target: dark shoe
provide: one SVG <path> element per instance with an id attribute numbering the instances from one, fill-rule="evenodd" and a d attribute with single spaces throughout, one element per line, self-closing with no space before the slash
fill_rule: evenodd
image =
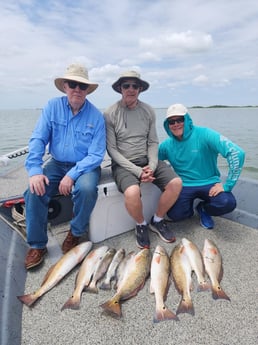
<path id="1" fill-rule="evenodd" d="M 201 202 L 197 205 L 196 209 L 199 215 L 200 219 L 200 224 L 203 228 L 208 229 L 213 229 L 214 225 L 214 222 L 211 216 L 208 215 L 205 211 L 203 207 L 203 203 Z"/>
<path id="2" fill-rule="evenodd" d="M 136 235 L 136 240 L 137 246 L 141 249 L 145 248 L 149 249 L 150 248 L 149 233 L 148 235 L 149 229 L 147 225 L 136 225 L 135 231 Z"/>
<path id="3" fill-rule="evenodd" d="M 176 238 L 174 232 L 168 228 L 166 221 L 164 219 L 159 222 L 154 222 L 154 217 L 152 217 L 150 225 L 150 230 L 158 234 L 162 240 L 168 243 L 171 243 L 176 241 Z"/>
<path id="4" fill-rule="evenodd" d="M 80 237 L 74 236 L 70 230 L 67 235 L 67 236 L 64 241 L 62 245 L 62 250 L 64 254 L 66 253 L 73 248 L 79 244 Z"/>
<path id="5" fill-rule="evenodd" d="M 45 254 L 47 253 L 47 248 L 41 249 L 30 248 L 26 256 L 25 261 L 25 268 L 28 269 L 35 267 L 42 263 L 44 259 Z"/>

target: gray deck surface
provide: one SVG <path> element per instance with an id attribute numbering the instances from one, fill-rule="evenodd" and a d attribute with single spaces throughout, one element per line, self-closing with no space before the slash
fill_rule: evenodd
<path id="1" fill-rule="evenodd" d="M 181 238 L 185 237 L 192 241 L 202 250 L 205 237 L 211 239 L 217 244 L 221 252 L 223 260 L 224 274 L 221 285 L 230 298 L 231 302 L 224 300 L 213 300 L 210 292 L 197 292 L 195 275 L 192 297 L 196 315 L 179 314 L 179 321 L 167 321 L 156 324 L 152 321 L 155 308 L 155 297 L 149 293 L 150 278 L 146 282 L 144 287 L 136 296 L 122 304 L 123 317 L 119 320 L 113 318 L 103 313 L 99 305 L 108 299 L 114 294 L 114 290 L 110 291 L 100 290 L 98 294 L 83 293 L 80 310 L 60 310 L 73 291 L 78 266 L 55 287 L 40 298 L 33 308 L 23 307 L 22 330 L 21 344 L 27 345 L 52 344 L 81 344 L 125 344 L 189 344 L 230 345 L 237 344 L 256 345 L 258 341 L 258 252 L 257 248 L 258 238 L 258 230 L 221 218 L 215 218 L 215 228 L 211 230 L 206 230 L 200 227 L 198 217 L 194 215 L 192 219 L 178 223 L 171 224 L 176 233 L 178 243 Z M 58 259 L 60 252 L 60 246 L 66 234 L 64 230 L 70 229 L 68 225 L 52 228 L 50 235 L 49 253 L 43 265 L 39 269 L 28 272 L 25 289 L 26 294 L 35 291 L 40 285 L 45 274 L 52 264 Z M 134 230 L 123 234 L 94 245 L 96 247 L 105 244 L 118 249 L 123 247 L 127 253 L 133 250 L 138 251 L 135 242 Z M 176 311 L 180 298 L 172 282 L 169 290 L 166 304 L 171 310 Z M 26 186 L 27 181 L 25 177 L 24 182 L 20 178 L 20 185 L 6 182 L 6 195 L 11 195 L 20 194 Z M 154 234 L 150 233 L 152 253 L 158 243 L 163 245 L 170 254 L 175 244 L 166 244 Z M 0 177 L 0 183 L 2 187 L 4 181 Z M 23 295 L 23 290 L 18 293 Z M 5 196 L 2 192 L 1 197 Z"/>

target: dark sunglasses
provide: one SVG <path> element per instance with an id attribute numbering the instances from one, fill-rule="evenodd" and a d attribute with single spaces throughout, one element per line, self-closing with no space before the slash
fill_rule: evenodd
<path id="1" fill-rule="evenodd" d="M 168 122 L 169 125 L 173 125 L 177 123 L 180 124 L 178 123 L 183 123 L 184 121 L 184 117 L 180 117 L 182 118 L 174 119 L 169 119 Z"/>
<path id="2" fill-rule="evenodd" d="M 87 84 L 81 83 L 74 81 L 67 81 L 69 80 L 65 81 L 68 83 L 69 88 L 74 89 L 78 86 L 79 86 L 80 90 L 84 90 L 83 91 L 87 89 L 89 85 Z"/>
<path id="3" fill-rule="evenodd" d="M 130 88 L 130 85 L 134 90 L 138 90 L 140 87 L 140 85 L 135 83 L 124 83 L 120 85 L 122 86 L 121 87 L 126 90 Z"/>

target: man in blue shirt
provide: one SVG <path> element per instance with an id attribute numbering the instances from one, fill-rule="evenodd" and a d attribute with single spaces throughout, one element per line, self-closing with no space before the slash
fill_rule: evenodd
<path id="1" fill-rule="evenodd" d="M 48 204 L 52 196 L 58 193 L 65 196 L 72 195 L 73 207 L 73 217 L 70 223 L 70 230 L 62 246 L 63 254 L 78 244 L 80 238 L 88 229 L 89 219 L 96 202 L 98 193 L 97 186 L 99 181 L 101 170 L 100 166 L 105 154 L 106 146 L 105 121 L 101 112 L 90 102 L 85 97 L 97 88 L 98 84 L 89 81 L 87 68 L 79 64 L 71 64 L 67 69 L 63 77 L 55 79 L 55 84 L 58 89 L 67 95 L 51 99 L 44 108 L 33 132 L 29 144 L 29 152 L 25 165 L 29 175 L 29 187 L 24 193 L 26 209 L 26 220 L 27 240 L 30 247 L 25 260 L 25 267 L 29 269 L 38 265 L 42 262 L 47 251 L 46 247 L 48 239 L 47 233 L 48 211 Z M 51 157 L 44 166 L 43 159 L 47 145 Z"/>
<path id="2" fill-rule="evenodd" d="M 179 176 L 183 182 L 183 188 L 176 202 L 167 213 L 170 218 L 177 221 L 190 217 L 194 214 L 193 205 L 195 199 L 202 199 L 197 206 L 197 211 L 200 217 L 200 223 L 202 227 L 209 229 L 214 227 L 212 216 L 219 216 L 230 212 L 234 210 L 236 206 L 236 201 L 234 196 L 231 192 L 239 177 L 244 163 L 245 153 L 240 147 L 219 133 L 209 128 L 194 125 L 186 107 L 181 104 L 173 104 L 168 108 L 166 118 L 164 121 L 164 127 L 169 137 L 160 144 L 159 149 L 159 159 L 168 161 Z M 227 160 L 228 166 L 228 174 L 224 183 L 222 183 L 219 170 L 217 164 L 217 160 L 219 154 Z"/>

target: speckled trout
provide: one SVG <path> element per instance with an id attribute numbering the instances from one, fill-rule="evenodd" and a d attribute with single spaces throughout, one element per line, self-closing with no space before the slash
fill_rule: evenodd
<path id="1" fill-rule="evenodd" d="M 120 248 L 115 254 L 112 260 L 104 277 L 102 281 L 99 286 L 100 289 L 106 290 L 110 290 L 111 288 L 111 282 L 116 276 L 117 270 L 120 264 L 121 263 L 125 256 L 125 250 L 126 249 Z"/>
<path id="2" fill-rule="evenodd" d="M 116 252 L 117 251 L 113 248 L 110 248 L 104 255 L 102 259 L 99 261 L 97 265 L 91 281 L 89 285 L 85 288 L 85 292 L 86 291 L 94 293 L 98 293 L 98 289 L 97 284 L 100 279 L 104 276 Z"/>
<path id="3" fill-rule="evenodd" d="M 149 249 L 143 249 L 136 254 L 131 256 L 129 260 L 126 262 L 124 274 L 118 282 L 117 291 L 113 297 L 109 300 L 101 305 L 101 307 L 112 315 L 118 317 L 122 317 L 121 305 L 121 301 L 126 300 L 136 295 L 140 289 L 142 289 L 145 283 L 146 279 L 149 275 L 150 271 L 151 258 L 151 254 Z"/>
<path id="4" fill-rule="evenodd" d="M 83 260 L 92 247 L 92 242 L 88 241 L 80 244 L 73 248 L 61 257 L 49 270 L 45 276 L 41 286 L 35 293 L 28 294 L 21 296 L 17 296 L 20 301 L 28 306 L 32 306 L 41 296 L 51 289 L 60 282 L 60 280 L 78 264 Z"/>

